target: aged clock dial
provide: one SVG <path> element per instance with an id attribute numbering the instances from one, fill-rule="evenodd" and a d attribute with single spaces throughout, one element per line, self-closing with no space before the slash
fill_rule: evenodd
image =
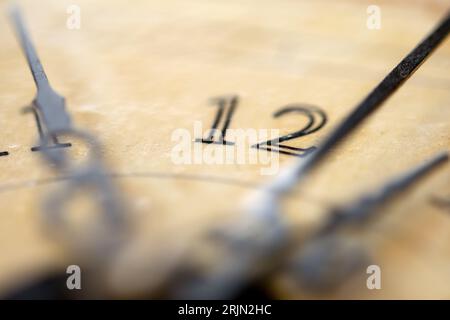
<path id="1" fill-rule="evenodd" d="M 79 294 L 89 297 L 234 297 L 250 286 L 259 286 L 273 298 L 450 298 L 450 262 L 449 167 L 446 161 L 450 143 L 449 1 L 379 1 L 375 7 L 370 1 L 175 1 L 44 1 L 20 1 L 25 28 L 21 34 L 21 20 L 8 17 L 8 1 L 0 1 L 1 24 L 0 83 L 1 127 L 0 152 L 0 250 L 0 294 L 24 294 L 49 279 L 64 283 L 68 265 L 78 265 L 86 272 L 85 287 Z M 314 243 L 322 227 L 337 217 L 370 211 L 370 218 L 363 224 L 347 224 Z M 56 94 L 65 98 L 65 109 L 41 97 L 40 80 L 48 78 Z M 374 265 L 381 271 L 381 288 L 369 288 L 367 280 Z M 33 67 L 32 46 L 43 66 Z M 120 223 L 106 229 L 111 217 L 120 217 Z M 51 223 L 53 210 L 65 223 Z M 70 166 L 60 166 L 60 158 L 70 160 Z M 248 141 L 240 141 L 240 134 L 248 134 Z M 414 174 L 419 166 L 424 174 Z"/>

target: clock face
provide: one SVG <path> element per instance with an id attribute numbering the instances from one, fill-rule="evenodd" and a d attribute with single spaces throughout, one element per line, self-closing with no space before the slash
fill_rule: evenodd
<path id="1" fill-rule="evenodd" d="M 24 23 L 43 66 L 33 77 L 20 46 L 27 48 L 6 15 L 1 17 L 0 90 L 0 207 L 0 294 L 5 295 L 30 287 L 74 264 L 93 271 L 92 291 L 108 297 L 160 296 L 195 297 L 209 291 L 210 297 L 234 297 L 246 286 L 259 286 L 273 298 L 450 298 L 450 261 L 449 166 L 443 161 L 409 184 L 386 190 L 385 185 L 450 148 L 450 44 L 449 39 L 448 0 L 378 1 L 376 7 L 369 1 L 123 1 L 20 1 Z M 441 23 L 441 42 L 425 61 L 387 100 L 376 103 L 377 110 L 329 150 L 315 167 L 300 179 L 290 171 L 323 150 L 323 143 L 385 76 Z M 37 91 L 35 81 L 45 80 L 45 73 L 55 93 L 65 98 L 65 108 L 76 130 L 54 135 L 48 128 L 61 125 L 61 109 L 48 107 L 57 101 L 44 84 Z M 317 232 L 337 215 L 347 215 L 364 195 L 376 200 L 355 211 L 370 216 L 361 223 L 345 222 L 331 232 Z M 105 227 L 113 210 L 122 221 L 112 229 Z M 52 224 L 48 218 L 55 207 L 65 222 Z M 54 158 L 62 154 L 74 164 L 61 167 Z M 103 238 L 114 239 L 111 250 L 103 250 Z M 9 1 L 0 1 L 0 12 L 7 12 Z M 383 190 L 396 197 L 379 197 Z M 381 289 L 377 279 L 368 279 L 381 273 Z"/>

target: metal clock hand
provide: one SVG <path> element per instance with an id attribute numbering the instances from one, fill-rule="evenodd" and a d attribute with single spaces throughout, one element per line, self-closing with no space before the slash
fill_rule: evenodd
<path id="1" fill-rule="evenodd" d="M 355 271 L 369 264 L 366 250 L 360 245 L 349 239 L 347 235 L 341 232 L 350 228 L 357 228 L 374 216 L 382 213 L 381 206 L 393 199 L 400 193 L 405 191 L 424 176 L 437 167 L 444 164 L 449 158 L 448 152 L 444 152 L 399 176 L 390 180 L 377 190 L 361 197 L 349 204 L 330 212 L 330 217 L 323 225 L 301 248 L 295 255 L 290 265 L 293 274 L 306 289 L 314 291 L 327 290 L 339 284 Z"/>
<path id="2" fill-rule="evenodd" d="M 49 132 L 53 132 L 57 131 L 66 130 L 71 127 L 71 119 L 65 108 L 65 99 L 53 90 L 49 83 L 49 82 L 42 65 L 34 47 L 29 37 L 18 7 L 13 7 L 10 12 L 11 18 L 12 21 L 22 48 L 24 52 L 38 91 L 34 103 L 41 113 L 45 124 Z"/>
<path id="3" fill-rule="evenodd" d="M 41 145 L 47 146 L 54 135 L 65 134 L 70 135 L 88 144 L 91 150 L 91 156 L 86 164 L 75 166 L 71 164 L 65 152 L 57 149 L 43 148 L 43 156 L 61 172 L 67 174 L 71 177 L 65 187 L 51 193 L 44 205 L 44 212 L 47 224 L 51 227 L 51 231 L 69 239 L 75 247 L 83 249 L 77 253 L 89 256 L 87 260 L 100 261 L 105 259 L 112 247 L 116 247 L 124 226 L 124 208 L 119 194 L 108 175 L 101 158 L 99 141 L 85 131 L 74 128 L 65 107 L 65 99 L 58 94 L 52 89 L 24 25 L 19 9 L 15 6 L 11 11 L 11 18 L 34 78 L 38 91 L 34 104 L 42 115 L 47 132 L 42 139 Z M 90 186 L 95 192 L 88 194 L 94 201 L 98 202 L 103 223 L 97 223 L 88 235 L 83 231 L 80 236 L 80 230 L 75 230 L 67 223 L 65 218 L 66 212 L 65 207 L 79 190 L 89 190 Z"/>
<path id="4" fill-rule="evenodd" d="M 430 55 L 433 51 L 448 35 L 450 31 L 450 10 L 446 16 L 430 34 L 414 49 L 376 86 L 362 102 L 358 104 L 354 110 L 344 119 L 333 132 L 326 137 L 315 152 L 303 161 L 299 161 L 299 163 L 295 169 L 295 177 L 297 182 L 310 171 L 313 167 L 317 166 L 324 157 L 328 153 L 356 128 L 373 112 L 378 108 L 407 80 Z"/>

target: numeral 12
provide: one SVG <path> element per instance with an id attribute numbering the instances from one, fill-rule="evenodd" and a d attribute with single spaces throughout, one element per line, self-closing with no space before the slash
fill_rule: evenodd
<path id="1" fill-rule="evenodd" d="M 327 123 L 327 117 L 324 111 L 315 106 L 303 104 L 292 104 L 281 108 L 273 114 L 274 119 L 288 114 L 296 113 L 307 117 L 308 121 L 304 127 L 297 131 L 269 140 L 258 143 L 251 147 L 272 152 L 276 152 L 287 155 L 301 157 L 305 156 L 316 149 L 316 147 L 302 148 L 293 147 L 281 143 L 308 135 L 318 131 Z M 196 139 L 196 142 L 211 144 L 235 145 L 234 143 L 226 140 L 226 132 L 230 124 L 238 104 L 238 96 L 225 97 L 225 96 L 216 98 L 213 100 L 216 104 L 218 108 L 217 112 L 207 138 Z M 222 130 L 217 129 L 222 122 Z"/>

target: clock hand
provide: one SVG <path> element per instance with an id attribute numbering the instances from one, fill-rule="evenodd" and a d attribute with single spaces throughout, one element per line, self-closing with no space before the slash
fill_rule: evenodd
<path id="1" fill-rule="evenodd" d="M 339 233 L 344 227 L 357 225 L 374 215 L 380 213 L 379 208 L 400 193 L 404 191 L 437 167 L 445 163 L 449 158 L 449 154 L 445 152 L 438 155 L 398 177 L 390 180 L 377 191 L 361 197 L 353 203 L 332 212 L 331 216 L 318 231 L 306 243 L 298 253 L 294 254 L 294 258 L 289 260 L 296 278 L 307 288 L 313 290 L 327 289 L 337 283 L 367 262 L 366 252 L 352 243 L 344 236 Z M 175 297 L 205 298 L 230 298 L 248 283 L 269 273 L 279 267 L 285 260 L 279 258 L 285 256 L 288 243 L 286 234 L 282 224 L 273 221 L 270 228 L 264 225 L 258 225 L 258 221 L 254 221 L 256 227 L 237 225 L 235 229 L 228 232 L 219 234 L 225 240 L 224 245 L 229 254 L 223 263 L 213 272 L 206 275 L 194 275 L 193 279 L 178 285 L 175 292 Z"/>
<path id="2" fill-rule="evenodd" d="M 103 261 L 114 249 L 122 239 L 124 227 L 124 206 L 118 190 L 113 185 L 101 158 L 100 145 L 96 138 L 84 131 L 73 127 L 70 117 L 65 108 L 65 99 L 55 92 L 51 87 L 24 25 L 19 8 L 15 6 L 10 13 L 12 21 L 31 70 L 38 91 L 34 104 L 43 116 L 43 120 L 48 132 L 41 138 L 43 146 L 48 146 L 51 139 L 61 134 L 67 134 L 87 143 L 90 147 L 91 155 L 87 163 L 75 167 L 68 158 L 66 154 L 59 149 L 43 148 L 42 153 L 46 158 L 57 170 L 70 176 L 66 186 L 51 193 L 44 205 L 44 216 L 48 225 L 52 227 L 51 231 L 60 235 L 73 242 L 75 248 L 80 249 L 77 253 L 87 257 L 86 261 Z M 80 189 L 88 192 L 91 190 L 96 192 L 88 193 L 93 200 L 98 202 L 102 220 L 88 231 L 81 234 L 70 228 L 65 218 L 66 206 Z"/>
<path id="3" fill-rule="evenodd" d="M 375 215 L 382 213 L 381 206 L 393 199 L 400 193 L 405 191 L 420 179 L 437 167 L 444 164 L 449 158 L 448 152 L 443 152 L 422 164 L 387 182 L 377 191 L 370 193 L 343 207 L 332 211 L 329 218 L 323 225 L 301 248 L 294 256 L 290 263 L 291 269 L 296 279 L 307 289 L 314 291 L 326 290 L 341 283 L 345 278 L 368 264 L 368 253 L 362 246 L 349 239 L 348 235 L 341 232 L 350 228 L 357 227 Z"/>
<path id="4" fill-rule="evenodd" d="M 324 157 L 349 134 L 358 127 L 361 123 L 387 100 L 417 69 L 429 56 L 448 35 L 450 31 L 450 10 L 446 16 L 430 34 L 397 65 L 356 107 L 324 140 L 313 153 L 304 159 L 299 160 L 283 175 L 281 179 L 276 180 L 268 187 L 272 190 L 278 193 L 285 193 L 307 175 L 310 170 L 317 166 Z"/>
<path id="5" fill-rule="evenodd" d="M 292 189 L 299 181 L 307 175 L 309 171 L 319 164 L 326 154 L 327 154 L 350 133 L 366 118 L 374 111 L 408 79 L 420 65 L 431 53 L 446 37 L 450 31 L 450 10 L 446 16 L 431 33 L 404 58 L 341 123 L 323 142 L 311 155 L 294 163 L 294 165 L 287 168 L 266 185 L 261 192 L 257 193 L 247 206 L 246 212 L 249 219 L 254 221 L 253 223 L 265 224 L 269 228 L 277 227 L 278 229 L 283 227 L 282 217 L 279 211 L 279 206 L 280 196 Z M 280 239 L 273 239 L 279 241 L 283 241 L 280 236 Z M 273 235 L 269 231 L 267 235 Z"/>
<path id="6" fill-rule="evenodd" d="M 412 50 L 368 95 L 338 126 L 332 133 L 328 135 L 313 153 L 304 159 L 298 160 L 292 165 L 286 168 L 263 188 L 263 192 L 259 192 L 250 204 L 247 209 L 252 215 L 261 219 L 266 219 L 275 220 L 279 217 L 278 206 L 279 199 L 284 193 L 288 192 L 306 176 L 328 153 L 371 114 L 385 102 L 387 98 L 395 92 L 415 71 L 420 65 L 446 37 L 450 31 L 450 10 L 446 16 L 431 33 Z"/>
<path id="7" fill-rule="evenodd" d="M 65 109 L 65 99 L 53 90 L 49 83 L 49 82 L 42 65 L 34 47 L 29 37 L 19 9 L 18 7 L 14 6 L 10 12 L 11 19 L 22 48 L 24 52 L 38 91 L 33 103 L 39 110 L 43 116 L 43 120 L 49 132 L 53 132 L 63 130 L 68 130 L 71 126 L 71 120 L 69 115 Z"/>
<path id="8" fill-rule="evenodd" d="M 449 158 L 448 152 L 443 152 L 417 167 L 400 176 L 393 179 L 384 185 L 379 191 L 363 196 L 353 203 L 343 208 L 335 209 L 329 220 L 319 233 L 321 235 L 333 232 L 343 226 L 353 224 L 361 223 L 369 218 L 381 205 L 390 200 L 399 193 L 403 191 L 434 168 L 446 162 Z"/>

